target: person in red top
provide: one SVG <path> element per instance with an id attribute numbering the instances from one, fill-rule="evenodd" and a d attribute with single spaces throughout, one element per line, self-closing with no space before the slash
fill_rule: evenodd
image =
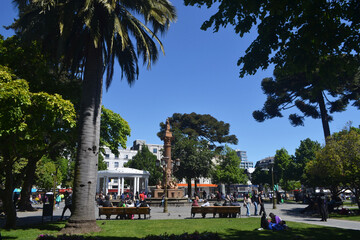
<path id="1" fill-rule="evenodd" d="M 139 195 L 140 201 L 144 201 L 145 197 L 144 192 L 141 192 Z"/>

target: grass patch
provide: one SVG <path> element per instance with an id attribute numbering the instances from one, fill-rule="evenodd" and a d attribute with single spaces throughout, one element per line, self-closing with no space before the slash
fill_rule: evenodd
<path id="1" fill-rule="evenodd" d="M 324 227 L 302 223 L 288 222 L 290 230 L 279 232 L 274 232 L 267 230 L 258 231 L 260 224 L 259 218 L 215 219 L 207 218 L 209 219 L 193 219 L 169 220 L 99 220 L 98 225 L 102 228 L 101 232 L 88 235 L 95 236 L 102 240 L 135 240 L 149 235 L 172 234 L 192 233 L 196 231 L 201 232 L 217 232 L 224 240 L 247 239 L 245 240 L 256 239 L 315 239 L 334 240 L 356 239 L 360 239 L 360 231 Z M 9 231 L 1 230 L 3 239 L 15 239 L 34 240 L 39 234 L 55 234 L 64 226 L 65 222 L 58 222 L 54 223 L 49 223 L 39 226 L 34 226 L 21 228 Z"/>
<path id="2" fill-rule="evenodd" d="M 337 213 L 331 213 L 329 216 L 330 218 L 337 219 L 345 220 L 354 221 L 360 221 L 360 215 L 345 215 Z"/>

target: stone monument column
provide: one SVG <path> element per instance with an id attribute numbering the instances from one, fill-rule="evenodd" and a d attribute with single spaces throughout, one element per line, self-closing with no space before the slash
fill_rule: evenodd
<path id="1" fill-rule="evenodd" d="M 166 122 L 167 122 L 165 135 L 164 142 L 164 147 L 165 151 L 164 152 L 164 156 L 166 163 L 165 171 L 166 173 L 166 182 L 163 183 L 167 185 L 165 186 L 170 186 L 170 182 L 172 179 L 172 169 L 171 150 L 171 142 L 173 139 L 172 133 L 170 130 L 170 126 L 169 119 L 167 119 Z"/>

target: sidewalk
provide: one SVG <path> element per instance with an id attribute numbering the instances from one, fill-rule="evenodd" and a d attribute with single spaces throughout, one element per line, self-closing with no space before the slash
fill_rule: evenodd
<path id="1" fill-rule="evenodd" d="M 265 210 L 268 215 L 271 211 L 276 215 L 280 216 L 283 220 L 324 226 L 342 228 L 347 229 L 360 230 L 360 222 L 343 220 L 330 219 L 326 222 L 321 222 L 319 217 L 317 219 L 299 212 L 307 206 L 303 204 L 285 204 L 277 205 L 277 209 L 272 209 L 272 204 L 265 204 Z M 180 207 L 168 207 L 168 213 L 163 213 L 163 207 L 151 207 L 151 216 L 150 220 L 169 219 L 187 219 L 191 218 L 190 212 L 191 208 L 190 206 L 184 206 Z M 42 205 L 34 205 L 35 208 L 38 208 L 38 211 L 32 212 L 17 212 L 18 220 L 17 225 L 22 226 L 32 224 L 41 224 L 42 220 Z M 65 203 L 61 203 L 60 209 L 54 209 L 53 221 L 59 220 Z M 0 217 L 0 228 L 6 223 L 4 217 Z M 242 209 L 241 218 L 248 218 L 245 215 L 246 210 Z M 70 212 L 67 210 L 65 214 L 65 219 L 69 218 Z M 44 218 L 44 222 L 50 221 L 50 217 Z M 96 211 L 96 218 L 99 219 L 97 209 Z M 212 218 L 211 213 L 207 217 Z M 202 216 L 198 215 L 195 217 L 199 218 Z M 250 216 L 259 218 L 261 216 Z M 252 207 L 251 212 L 255 209 Z M 101 219 L 105 219 L 104 215 Z M 116 218 L 112 215 L 112 219 Z"/>

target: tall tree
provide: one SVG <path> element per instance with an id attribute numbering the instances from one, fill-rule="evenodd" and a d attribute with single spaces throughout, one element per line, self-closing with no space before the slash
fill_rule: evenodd
<path id="1" fill-rule="evenodd" d="M 262 109 L 253 112 L 253 117 L 259 122 L 276 117 L 283 117 L 282 111 L 295 107 L 299 110 L 301 115 L 294 113 L 289 115 L 290 123 L 294 126 L 303 126 L 305 117 L 311 117 L 315 119 L 321 119 L 325 139 L 331 135 L 329 123 L 332 121 L 331 113 L 344 111 L 352 99 L 355 107 L 358 103 L 360 88 L 360 83 L 355 75 L 358 73 L 359 59 L 352 57 L 341 57 L 340 58 L 330 57 L 322 57 L 321 63 L 318 63 L 315 72 L 311 72 L 306 65 L 302 66 L 304 69 L 295 66 L 277 67 L 274 72 L 275 78 L 263 78 L 262 85 L 263 92 L 267 95 L 267 99 Z M 288 71 L 284 68 L 296 68 L 296 70 Z"/>
<path id="2" fill-rule="evenodd" d="M 156 163 L 157 157 L 152 153 L 151 153 L 146 145 L 143 145 L 140 151 L 130 160 L 126 163 L 123 166 L 148 171 L 150 174 L 149 181 L 149 185 L 153 185 L 152 186 L 156 185 L 161 178 L 162 174 L 158 167 L 157 168 Z"/>
<path id="3" fill-rule="evenodd" d="M 73 77 L 67 72 L 58 69 L 58 64 L 54 64 L 49 57 L 41 51 L 40 45 L 34 41 L 29 44 L 24 43 L 16 35 L 5 39 L 0 35 L 0 64 L 9 67 L 17 77 L 25 79 L 28 83 L 30 92 L 45 92 L 51 94 L 59 94 L 64 98 L 71 101 L 76 107 L 79 103 L 79 93 L 81 81 L 78 77 Z M 52 127 L 50 132 L 45 129 L 46 123 L 41 124 L 35 121 L 34 125 L 31 129 L 38 129 L 35 134 L 25 145 L 27 149 L 27 154 L 21 156 L 28 159 L 24 172 L 22 184 L 21 197 L 18 206 L 20 210 L 33 210 L 30 201 L 31 188 L 34 182 L 34 176 L 37 163 L 44 155 L 50 156 L 54 159 L 64 154 L 64 149 L 67 152 L 75 148 L 76 133 L 75 128 L 69 129 L 60 129 L 54 132 Z M 40 137 L 36 143 L 36 136 Z M 44 144 L 44 138 L 46 138 L 46 144 Z M 39 132 L 40 128 L 43 132 Z"/>
<path id="4" fill-rule="evenodd" d="M 172 159 L 180 159 L 181 163 L 174 175 L 179 179 L 185 179 L 188 185 L 188 192 L 187 194 L 190 199 L 191 195 L 192 189 L 191 184 L 193 178 L 195 180 L 201 177 L 209 177 L 213 166 L 212 160 L 214 156 L 214 152 L 210 149 L 207 143 L 203 141 L 200 142 L 195 139 L 189 137 L 177 130 L 174 133 L 174 143 L 172 149 Z"/>
<path id="5" fill-rule="evenodd" d="M 293 174 L 292 177 L 293 180 L 300 180 L 300 182 L 304 184 L 304 176 L 303 176 L 305 168 L 307 163 L 315 159 L 316 158 L 316 154 L 321 148 L 321 144 L 316 141 L 312 141 L 312 140 L 308 138 L 300 142 L 300 146 L 296 149 L 295 150 L 295 156 L 293 157 L 294 161 L 294 166 L 290 168 Z"/>
<path id="6" fill-rule="evenodd" d="M 153 39 L 159 43 L 163 51 L 163 46 L 155 33 L 167 31 L 170 21 L 176 20 L 175 8 L 166 0 L 135 0 L 131 1 L 123 0 L 92 0 L 88 1 L 62 0 L 57 1 L 49 0 L 14 0 L 19 8 L 19 18 L 13 26 L 23 40 L 38 40 L 51 56 L 61 59 L 65 69 L 70 68 L 74 74 L 80 69 L 84 69 L 83 76 L 79 126 L 79 135 L 74 187 L 73 204 L 74 208 L 71 218 L 64 231 L 70 233 L 96 231 L 100 230 L 95 221 L 95 206 L 93 202 L 96 190 L 97 168 L 99 149 L 101 103 L 102 96 L 103 75 L 106 70 L 106 88 L 110 86 L 113 77 L 115 61 L 116 59 L 129 84 L 133 83 L 139 72 L 137 55 L 141 55 L 149 67 L 158 57 L 158 48 Z M 146 23 L 152 24 L 153 31 L 135 17 L 142 16 Z M 134 46 L 131 40 L 136 40 L 136 46 Z"/>
<path id="7" fill-rule="evenodd" d="M 283 187 L 287 188 L 291 179 L 291 172 L 287 171 L 291 169 L 290 166 L 293 161 L 292 157 L 290 156 L 285 148 L 281 149 L 276 151 L 276 153 L 274 157 L 274 169 L 273 167 L 274 173 L 274 184 L 278 184 Z"/>
<path id="8" fill-rule="evenodd" d="M 75 126 L 75 111 L 71 102 L 63 99 L 57 94 L 51 95 L 43 92 L 39 93 L 33 93 L 29 91 L 28 83 L 24 80 L 18 79 L 5 67 L 0 66 L 0 104 L 1 108 L 0 121 L 0 154 L 2 158 L 2 166 L 5 170 L 5 189 L 0 190 L 4 193 L 4 201 L 6 205 L 7 216 L 6 227 L 11 228 L 15 227 L 16 222 L 14 218 L 16 215 L 14 207 L 12 203 L 12 191 L 14 187 L 13 177 L 13 166 L 23 158 L 27 158 L 26 167 L 22 174 L 31 166 L 35 165 L 41 156 L 53 149 L 51 145 L 63 137 L 65 132 Z M 29 153 L 36 153 L 39 152 L 43 153 L 32 158 Z M 34 148 L 31 152 L 28 150 Z M 23 197 L 26 198 L 26 193 Z M 35 166 L 33 169 L 35 173 Z"/>
<path id="9" fill-rule="evenodd" d="M 227 194 L 230 194 L 230 185 L 234 183 L 241 183 L 245 184 L 247 181 L 247 177 L 243 169 L 240 169 L 240 164 L 241 160 L 240 159 L 237 155 L 236 151 L 225 145 L 225 149 L 220 153 L 218 161 L 214 171 L 212 175 L 212 178 L 215 183 L 221 183 L 226 184 L 227 188 Z"/>
<path id="10" fill-rule="evenodd" d="M 271 176 L 271 172 L 269 171 L 265 171 L 265 169 L 259 168 L 261 167 L 257 167 L 253 173 L 251 175 L 251 180 L 252 184 L 263 185 L 271 185 L 272 181 Z"/>
<path id="11" fill-rule="evenodd" d="M 175 137 L 175 141 L 172 142 L 173 148 L 179 147 L 178 153 L 173 153 L 173 159 L 179 158 L 182 161 L 180 169 L 187 169 L 187 171 L 180 171 L 176 173 L 178 177 L 185 178 L 188 183 L 188 195 L 191 196 L 191 179 L 194 178 L 205 177 L 210 173 L 206 169 L 205 173 L 196 161 L 201 159 L 196 157 L 196 148 L 202 148 L 205 154 L 205 160 L 209 155 L 205 149 L 208 148 L 217 152 L 222 150 L 224 143 L 237 144 L 238 140 L 235 135 L 230 135 L 230 124 L 220 121 L 208 114 L 198 114 L 193 112 L 189 114 L 174 113 L 169 119 L 170 124 L 172 131 L 176 133 Z M 166 127 L 166 123 L 160 123 L 160 132 L 157 134 L 160 139 L 163 139 Z M 193 172 L 191 169 L 192 167 L 200 169 Z M 209 166 L 207 163 L 203 166 Z M 182 172 L 183 176 L 180 175 Z"/>
<path id="12" fill-rule="evenodd" d="M 322 119 L 325 140 L 330 134 L 330 128 L 328 123 L 331 119 L 325 107 L 325 100 L 329 94 L 333 101 L 327 101 L 331 104 L 330 112 L 343 111 L 351 100 L 356 108 L 360 108 L 360 85 L 354 74 L 358 70 L 360 47 L 358 40 L 360 36 L 359 27 L 360 22 L 356 13 L 360 8 L 357 0 L 346 1 L 340 0 L 331 1 L 323 0 L 315 1 L 311 0 L 297 1 L 287 0 L 283 1 L 271 0 L 260 1 L 190 0 L 184 0 L 186 5 L 199 6 L 205 5 L 209 8 L 213 6 L 218 6 L 218 11 L 202 24 L 201 29 L 206 30 L 212 27 L 215 33 L 222 27 L 233 25 L 236 34 L 242 37 L 256 26 L 258 35 L 237 62 L 240 67 L 240 77 L 255 74 L 258 69 L 267 69 L 270 65 L 275 66 L 275 81 L 264 80 L 263 85 L 265 93 L 269 96 L 262 111 L 256 111 L 254 117 L 258 120 L 282 116 L 280 110 L 294 103 L 304 115 Z M 293 125 L 303 125 L 303 116 L 293 114 L 289 116 Z"/>
<path id="13" fill-rule="evenodd" d="M 71 76 L 71 74 L 59 68 L 58 62 L 53 63 L 51 58 L 45 53 L 42 50 L 40 44 L 34 41 L 29 44 L 24 42 L 16 35 L 5 39 L 0 34 L 0 65 L 10 68 L 17 77 L 28 80 L 30 92 L 46 92 L 50 94 L 60 94 L 65 100 L 70 100 L 78 110 L 79 106 L 80 97 L 79 93 L 81 90 L 81 79 L 76 76 Z"/>
<path id="14" fill-rule="evenodd" d="M 235 135 L 230 135 L 230 124 L 220 121 L 208 114 L 199 114 L 192 112 L 194 113 L 186 114 L 174 113 L 172 117 L 168 118 L 172 129 L 177 129 L 190 138 L 196 139 L 199 141 L 205 140 L 212 149 L 216 148 L 220 144 L 228 143 L 233 144 L 237 144 L 238 140 Z M 157 134 L 159 138 L 163 139 L 166 127 L 166 123 L 160 123 L 160 132 Z"/>
<path id="15" fill-rule="evenodd" d="M 351 128 L 342 130 L 342 131 L 333 134 L 324 148 L 319 151 L 315 159 L 307 163 L 305 172 L 309 185 L 329 188 L 334 196 L 336 196 L 346 187 L 354 193 L 358 205 L 360 208 L 359 196 L 360 198 L 360 129 L 352 127 Z"/>

